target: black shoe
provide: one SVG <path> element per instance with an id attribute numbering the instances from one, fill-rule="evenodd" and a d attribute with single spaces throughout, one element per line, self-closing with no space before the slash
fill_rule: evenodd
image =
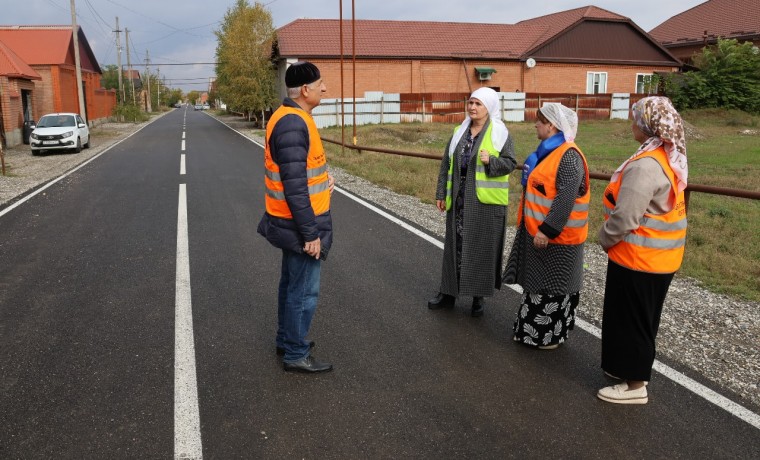
<path id="1" fill-rule="evenodd" d="M 455 303 L 455 297 L 447 294 L 438 293 L 436 297 L 428 301 L 428 308 L 431 309 L 450 308 L 454 307 Z"/>
<path id="2" fill-rule="evenodd" d="M 484 312 L 485 302 L 483 297 L 473 297 L 471 312 L 471 317 L 479 317 L 483 316 Z"/>
<path id="3" fill-rule="evenodd" d="M 284 356 L 285 352 L 284 348 L 280 347 L 276 347 L 276 354 L 279 356 Z M 315 346 L 315 342 L 310 340 L 309 345 L 310 350 L 314 348 Z"/>
<path id="4" fill-rule="evenodd" d="M 333 368 L 332 364 L 316 360 L 313 356 L 310 355 L 292 363 L 284 363 L 284 371 L 289 372 L 318 373 L 331 371 Z"/>

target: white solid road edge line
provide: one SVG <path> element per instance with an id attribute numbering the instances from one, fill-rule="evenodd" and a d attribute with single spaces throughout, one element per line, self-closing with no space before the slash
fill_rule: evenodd
<path id="1" fill-rule="evenodd" d="M 755 427 L 760 429 L 760 415 L 757 414 L 712 390 L 679 372 L 660 362 L 655 360 L 653 369 L 663 375 L 708 401 Z M 407 230 L 431 243 L 440 249 L 444 248 L 443 242 L 436 239 L 364 200 L 336 186 L 335 190 L 397 224 Z M 593 325 L 576 317 L 576 324 L 585 331 L 601 339 L 601 330 Z M 220 121 L 224 125 L 263 148 L 263 145 L 231 127 Z M 519 286 L 507 285 L 517 292 L 523 292 Z"/>
<path id="2" fill-rule="evenodd" d="M 655 360 L 653 368 L 656 371 L 692 392 L 760 430 L 760 415 L 757 414 L 712 390 L 659 361 Z M 438 240 L 358 197 L 336 186 L 335 190 L 362 205 L 417 235 L 441 249 L 445 248 L 443 242 Z M 576 317 L 576 323 L 579 327 L 601 340 L 601 329 L 583 320 Z M 512 289 L 521 294 L 522 289 L 516 285 L 507 285 Z"/>
<path id="3" fill-rule="evenodd" d="M 760 415 L 753 412 L 716 392 L 659 361 L 655 360 L 653 367 L 654 370 L 701 397 L 743 420 L 756 428 L 760 429 Z M 601 339 L 601 330 L 596 326 L 576 317 L 576 324 L 582 329 L 588 332 L 599 339 Z"/>
<path id="4" fill-rule="evenodd" d="M 174 459 L 202 459 L 202 453 L 194 344 L 191 297 L 188 233 L 186 184 L 180 184 L 179 191 L 176 274 L 175 327 L 174 432 Z"/>
<path id="5" fill-rule="evenodd" d="M 399 225 L 405 229 L 422 238 L 443 250 L 444 246 L 443 243 L 435 238 L 421 231 L 398 218 L 384 211 L 356 196 L 336 186 L 334 190 L 361 204 L 371 210 Z"/>
<path id="6" fill-rule="evenodd" d="M 133 133 L 118 141 L 106 148 L 102 151 L 79 165 L 47 183 L 43 186 L 16 202 L 4 209 L 0 211 L 0 217 L 1 217 L 30 199 L 48 188 L 64 178 L 70 175 L 110 150 L 139 132 L 154 121 L 150 122 Z"/>

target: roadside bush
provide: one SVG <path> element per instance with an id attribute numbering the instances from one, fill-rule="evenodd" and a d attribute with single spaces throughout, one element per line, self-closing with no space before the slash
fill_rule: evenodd
<path id="1" fill-rule="evenodd" d="M 665 82 L 665 93 L 674 103 L 679 110 L 687 109 L 710 108 L 738 109 L 751 113 L 760 113 L 760 52 L 751 42 L 739 43 L 736 39 L 728 40 L 719 39 L 717 45 L 703 48 L 702 53 L 695 58 L 694 63 L 699 70 L 669 76 Z"/>
<path id="2" fill-rule="evenodd" d="M 133 104 L 120 104 L 114 107 L 112 115 L 119 121 L 124 122 L 130 122 L 139 123 L 148 121 L 150 117 L 139 107 Z"/>

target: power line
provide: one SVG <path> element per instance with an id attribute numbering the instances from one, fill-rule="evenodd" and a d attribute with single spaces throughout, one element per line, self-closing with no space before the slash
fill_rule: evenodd
<path id="1" fill-rule="evenodd" d="M 182 66 L 203 65 L 215 65 L 218 63 L 212 62 L 196 62 L 194 63 L 154 63 L 151 65 L 158 66 Z M 134 63 L 133 66 L 144 66 L 147 64 L 144 64 Z"/>
<path id="2" fill-rule="evenodd" d="M 167 81 L 189 81 L 200 80 L 207 81 L 209 80 L 207 79 L 214 78 L 214 76 L 210 76 L 208 77 L 187 78 L 164 78 L 166 77 L 162 78 Z"/>
<path id="3" fill-rule="evenodd" d="M 194 36 L 199 38 L 203 38 L 203 36 L 195 34 L 189 32 L 185 29 L 181 29 L 171 25 L 159 20 L 152 18 L 132 9 L 117 2 L 112 0 L 106 0 L 109 2 L 135 14 L 142 17 L 150 20 L 167 27 L 178 32 L 184 33 L 188 35 Z"/>
<path id="4" fill-rule="evenodd" d="M 112 30 L 113 26 L 105 21 L 95 9 L 89 0 L 85 0 L 85 2 L 91 12 L 95 18 L 100 20 L 100 22 L 106 26 L 107 30 Z M 109 36 L 111 34 L 107 32 L 106 32 L 101 29 L 105 36 Z"/>

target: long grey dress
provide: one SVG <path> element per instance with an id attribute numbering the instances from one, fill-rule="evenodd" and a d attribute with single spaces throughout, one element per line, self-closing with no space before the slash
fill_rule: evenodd
<path id="1" fill-rule="evenodd" d="M 457 207 L 452 205 L 446 215 L 446 229 L 440 290 L 441 293 L 456 296 L 488 297 L 492 295 L 494 288 L 499 289 L 501 285 L 502 258 L 506 221 L 507 206 L 484 204 L 477 199 L 475 185 L 475 173 L 477 156 L 483 136 L 487 130 L 490 120 L 474 140 L 465 180 L 463 210 L 464 208 L 461 248 L 461 257 L 459 281 L 457 275 L 457 233 L 456 229 Z M 512 172 L 516 165 L 513 142 L 510 134 L 501 151 L 499 157 L 491 157 L 490 162 L 486 167 L 486 174 L 490 177 L 506 175 Z M 461 182 L 461 171 L 459 167 L 468 136 L 464 134 L 455 149 L 452 185 L 452 202 L 458 196 Z M 436 200 L 446 200 L 446 184 L 450 161 L 448 144 L 441 163 L 436 193 Z"/>

